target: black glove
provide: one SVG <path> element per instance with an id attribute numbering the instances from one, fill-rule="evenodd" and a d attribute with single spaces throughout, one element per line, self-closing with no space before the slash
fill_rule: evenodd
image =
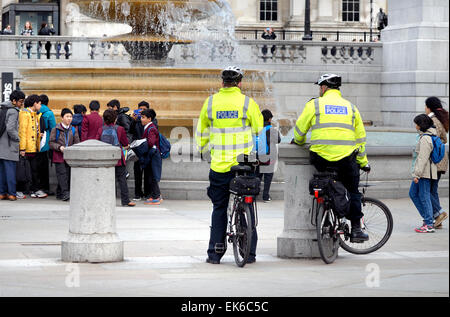
<path id="1" fill-rule="evenodd" d="M 365 165 L 367 166 L 361 167 L 361 171 L 362 170 L 365 172 L 369 173 L 371 170 L 371 168 L 369 164 Z"/>
<path id="2" fill-rule="evenodd" d="M 293 138 L 290 143 L 291 144 L 296 144 L 294 138 Z"/>

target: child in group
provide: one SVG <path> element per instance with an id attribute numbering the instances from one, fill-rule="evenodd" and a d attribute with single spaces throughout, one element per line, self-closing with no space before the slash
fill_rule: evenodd
<path id="1" fill-rule="evenodd" d="M 437 134 L 443 144 L 447 144 L 447 135 L 449 131 L 449 112 L 443 108 L 441 100 L 438 98 L 433 96 L 427 98 L 425 102 L 425 113 L 432 119 L 433 123 L 436 128 Z M 434 228 L 438 229 L 442 228 L 442 222 L 449 217 L 448 215 L 441 206 L 438 191 L 438 183 L 443 174 L 447 173 L 448 165 L 448 152 L 446 151 L 442 160 L 436 164 L 438 173 L 438 181 L 434 183 L 431 189 L 431 198 L 433 207 L 435 223 Z"/>
<path id="2" fill-rule="evenodd" d="M 55 165 L 56 174 L 58 182 L 58 187 L 57 198 L 67 201 L 70 199 L 70 166 L 65 162 L 63 154 L 65 149 L 80 142 L 79 134 L 76 128 L 71 125 L 73 118 L 73 114 L 71 110 L 65 107 L 61 112 L 61 123 L 51 130 L 50 141 L 49 143 L 50 147 L 53 151 L 52 161 Z"/>
<path id="3" fill-rule="evenodd" d="M 31 170 L 31 183 L 29 187 L 31 192 L 30 195 L 33 198 L 45 198 L 49 195 L 43 191 L 44 187 L 39 176 L 39 155 L 41 139 L 42 135 L 40 127 L 42 114 L 40 113 L 41 105 L 40 97 L 34 94 L 27 97 L 24 102 L 25 107 L 19 114 L 19 137 L 20 155 L 28 160 Z"/>
<path id="4" fill-rule="evenodd" d="M 272 112 L 268 109 L 266 109 L 261 112 L 263 116 L 264 120 L 264 130 L 266 134 L 267 150 L 268 148 L 267 154 L 270 159 L 262 165 L 258 167 L 258 176 L 262 181 L 264 178 L 263 200 L 266 204 L 272 200 L 269 194 L 272 180 L 276 167 L 276 162 L 278 158 L 278 153 L 276 145 L 281 142 L 281 138 L 279 132 L 276 128 L 272 127 L 272 123 L 271 123 L 273 116 Z"/>
<path id="5" fill-rule="evenodd" d="M 72 121 L 72 126 L 76 127 L 78 131 L 78 135 L 80 136 L 80 141 L 81 139 L 82 131 L 82 127 L 83 121 L 85 117 L 87 110 L 85 106 L 81 104 L 78 104 L 73 106 L 74 113 Z"/>
<path id="6" fill-rule="evenodd" d="M 436 135 L 436 129 L 434 128 L 432 119 L 424 113 L 413 118 L 419 135 L 419 139 L 416 148 L 415 147 L 412 169 L 413 180 L 410 188 L 409 195 L 424 220 L 423 226 L 415 229 L 415 231 L 419 233 L 430 233 L 435 232 L 433 214 L 433 210 L 431 198 L 431 188 L 434 182 L 438 182 L 437 167 L 430 158 L 431 153 L 433 150 L 433 142 L 431 137 L 426 135 Z"/>
<path id="7" fill-rule="evenodd" d="M 116 125 L 117 117 L 117 112 L 111 109 L 106 109 L 103 115 L 104 126 L 98 130 L 96 139 L 109 144 L 120 147 L 122 155 L 115 168 L 115 176 L 116 180 L 119 184 L 120 189 L 121 201 L 122 206 L 127 207 L 134 207 L 136 204 L 130 201 L 126 176 L 127 172 L 125 157 L 124 158 L 123 149 L 128 149 L 129 145 L 127 136 L 124 127 Z"/>
<path id="8" fill-rule="evenodd" d="M 82 128 L 81 141 L 87 141 L 85 140 L 95 139 L 98 131 L 103 125 L 103 118 L 99 115 L 100 105 L 99 101 L 95 100 L 92 100 L 89 105 L 90 113 L 89 115 L 86 115 L 82 123 Z"/>
<path id="9" fill-rule="evenodd" d="M 154 122 L 155 116 L 155 111 L 151 109 L 146 109 L 141 112 L 141 122 L 144 127 L 144 131 L 143 138 L 147 139 L 148 147 L 151 150 L 156 148 L 157 150 L 158 159 L 157 162 L 156 157 L 151 159 L 155 159 L 154 161 L 147 165 L 144 169 L 146 175 L 149 175 L 144 179 L 149 183 L 150 195 L 149 200 L 146 200 L 145 204 L 150 205 L 160 205 L 162 201 L 161 196 L 160 189 L 158 184 L 160 175 L 154 175 L 156 171 L 151 167 L 157 165 L 160 173 L 162 166 L 160 157 L 159 136 L 159 132 Z"/>

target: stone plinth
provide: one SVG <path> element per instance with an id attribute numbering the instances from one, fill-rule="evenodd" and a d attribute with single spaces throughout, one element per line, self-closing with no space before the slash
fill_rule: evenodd
<path id="1" fill-rule="evenodd" d="M 425 99 L 430 96 L 437 96 L 448 104 L 449 62 L 449 2 L 445 0 L 424 1 L 420 0 L 397 0 L 389 2 L 389 26 L 382 31 L 381 37 L 383 45 L 383 70 L 381 78 L 381 109 L 383 116 L 384 125 L 393 126 L 413 127 L 413 119 L 416 115 L 424 112 Z"/>
<path id="2" fill-rule="evenodd" d="M 64 153 L 64 158 L 71 167 L 71 192 L 69 226 L 69 234 L 67 240 L 62 242 L 62 261 L 67 262 L 114 262 L 123 260 L 123 243 L 116 233 L 116 224 L 115 207 L 116 203 L 115 192 L 115 172 L 114 168 L 121 156 L 121 149 L 96 140 L 89 140 L 68 148 Z"/>
<path id="3" fill-rule="evenodd" d="M 312 204 L 312 198 L 309 194 L 309 181 L 313 176 L 315 169 L 309 162 L 309 151 L 307 146 L 301 147 L 296 145 L 284 144 L 280 144 L 279 151 L 279 157 L 280 163 L 284 165 L 285 180 L 284 207 L 284 228 L 282 233 L 277 239 L 277 256 L 284 258 L 311 258 L 320 257 L 317 242 L 317 237 L 315 227 L 311 223 L 311 215 L 310 211 Z"/>

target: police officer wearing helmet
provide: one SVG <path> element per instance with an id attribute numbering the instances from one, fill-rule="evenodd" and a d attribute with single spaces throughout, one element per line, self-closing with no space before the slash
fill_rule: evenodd
<path id="1" fill-rule="evenodd" d="M 303 111 L 296 123 L 293 141 L 299 145 L 305 144 L 307 132 L 311 129 L 310 161 L 320 172 L 325 171 L 326 167 L 332 167 L 337 169 L 339 178 L 350 194 L 350 212 L 347 218 L 351 220 L 352 227 L 351 236 L 351 242 L 361 243 L 369 239 L 368 235 L 362 231 L 360 221 L 363 216 L 361 204 L 361 195 L 358 189 L 360 177 L 359 168 L 369 172 L 370 168 L 365 150 L 366 134 L 361 116 L 357 108 L 350 102 L 343 98 L 339 89 L 341 85 L 341 77 L 334 74 L 323 74 L 316 83 L 320 88 L 320 98 L 314 98 L 307 102 Z"/>
<path id="2" fill-rule="evenodd" d="M 213 211 L 211 221 L 211 228 L 207 262 L 213 264 L 218 264 L 226 249 L 227 210 L 230 196 L 229 189 L 230 182 L 235 175 L 230 170 L 232 166 L 238 165 L 237 158 L 239 154 L 250 154 L 253 147 L 253 135 L 257 135 L 263 127 L 263 118 L 259 107 L 253 99 L 241 93 L 243 72 L 239 67 L 231 66 L 223 70 L 221 74 L 223 82 L 220 91 L 206 99 L 200 114 L 196 134 L 196 140 L 200 153 L 204 155 L 210 152 L 211 162 L 209 177 L 210 183 L 207 193 L 213 204 Z M 257 239 L 256 228 L 253 233 L 249 260 L 247 264 L 255 261 Z"/>

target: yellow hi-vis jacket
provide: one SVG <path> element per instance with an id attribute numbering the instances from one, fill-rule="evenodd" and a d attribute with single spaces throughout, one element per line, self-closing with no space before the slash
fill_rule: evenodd
<path id="1" fill-rule="evenodd" d="M 300 145 L 304 144 L 306 140 L 306 135 L 310 128 L 312 129 L 311 136 L 311 145 L 310 150 L 316 153 L 328 161 L 337 161 L 350 155 L 356 149 L 360 149 L 356 160 L 361 167 L 367 166 L 368 162 L 365 148 L 366 140 L 366 133 L 360 113 L 355 106 L 341 96 L 341 92 L 336 89 L 331 89 L 326 91 L 322 97 L 313 99 L 306 103 L 305 108 L 296 123 L 294 134 L 294 141 Z"/>
<path id="2" fill-rule="evenodd" d="M 211 169 L 216 172 L 221 173 L 229 172 L 232 166 L 237 165 L 237 156 L 243 153 L 248 155 L 253 147 L 253 135 L 257 135 L 263 127 L 263 117 L 258 106 L 254 100 L 244 95 L 238 87 L 233 87 L 229 88 L 223 88 L 217 93 L 206 99 L 200 114 L 196 134 L 196 140 L 199 152 L 204 153 L 211 150 Z"/>

